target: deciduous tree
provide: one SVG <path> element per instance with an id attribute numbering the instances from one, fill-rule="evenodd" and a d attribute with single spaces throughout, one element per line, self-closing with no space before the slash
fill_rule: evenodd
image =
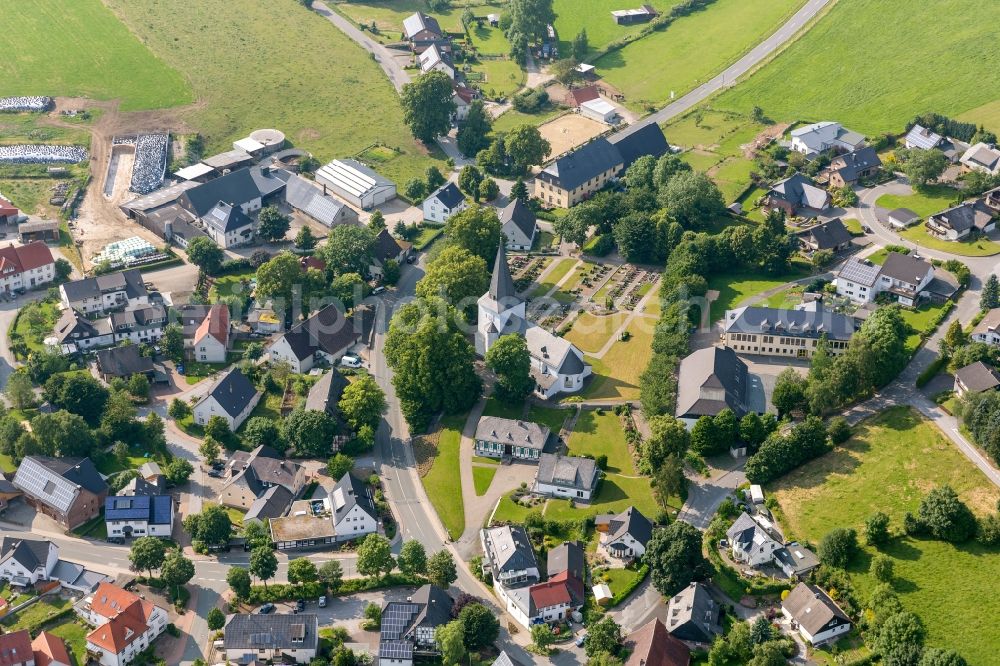
<path id="1" fill-rule="evenodd" d="M 153 570 L 160 569 L 164 562 L 166 552 L 163 540 L 152 536 L 143 536 L 134 540 L 130 548 L 129 555 L 130 564 L 133 569 L 147 572 L 151 578 Z"/>
<path id="2" fill-rule="evenodd" d="M 368 535 L 359 546 L 357 552 L 357 570 L 361 575 L 379 578 L 392 571 L 395 566 L 395 562 L 392 556 L 389 541 L 381 535 L 373 533 Z"/>
<path id="3" fill-rule="evenodd" d="M 356 431 L 366 425 L 376 429 L 387 408 L 385 394 L 371 375 L 365 375 L 358 380 L 345 387 L 338 405 L 341 414 L 348 424 Z"/>
<path id="4" fill-rule="evenodd" d="M 299 557 L 289 561 L 288 566 L 288 579 L 290 583 L 298 584 L 314 582 L 318 580 L 318 572 L 316 566 L 312 561 L 305 557 Z"/>
<path id="5" fill-rule="evenodd" d="M 471 253 L 483 259 L 487 266 L 492 266 L 501 240 L 501 224 L 495 208 L 480 206 L 475 204 L 462 211 L 451 216 L 448 220 L 445 233 L 450 245 L 466 249 Z"/>
<path id="6" fill-rule="evenodd" d="M 284 421 L 282 427 L 283 438 L 295 451 L 299 456 L 322 456 L 330 451 L 331 442 L 336 432 L 336 423 L 330 415 L 323 411 L 299 408 L 293 411 Z"/>
<path id="7" fill-rule="evenodd" d="M 820 543 L 818 553 L 821 561 L 825 565 L 844 569 L 858 553 L 857 532 L 852 528 L 835 528 L 826 534 Z"/>
<path id="8" fill-rule="evenodd" d="M 419 297 L 428 298 L 437 296 L 443 298 L 463 312 L 467 321 L 474 322 L 477 310 L 476 301 L 489 287 L 489 274 L 485 260 L 464 247 L 457 245 L 452 245 L 447 247 L 427 265 L 424 277 L 417 283 L 416 293 Z"/>
<path id="9" fill-rule="evenodd" d="M 367 227 L 358 225 L 338 225 L 332 229 L 328 237 L 327 243 L 320 247 L 316 254 L 325 261 L 329 270 L 336 275 L 341 275 L 346 273 L 367 274 L 375 244 L 375 233 Z"/>
<path id="10" fill-rule="evenodd" d="M 457 143 L 459 149 L 465 157 L 473 157 L 480 151 L 489 146 L 489 134 L 492 129 L 491 119 L 485 110 L 482 100 L 472 100 L 467 117 L 459 129 L 457 135 Z"/>
<path id="11" fill-rule="evenodd" d="M 428 561 L 427 570 L 427 576 L 432 583 L 446 590 L 457 578 L 457 572 L 456 565 L 452 556 L 447 550 L 441 550 L 431 556 Z"/>
<path id="12" fill-rule="evenodd" d="M 257 235 L 263 239 L 272 242 L 284 239 L 285 236 L 290 228 L 290 217 L 282 213 L 275 206 L 266 206 L 260 210 L 258 217 L 257 231 Z"/>
<path id="13" fill-rule="evenodd" d="M 210 275 L 218 271 L 224 259 L 224 252 L 216 243 L 206 236 L 197 236 L 190 240 L 186 249 L 188 257 L 192 264 L 198 266 L 201 270 Z"/>
<path id="14" fill-rule="evenodd" d="M 255 577 L 261 580 L 266 588 L 267 584 L 267 580 L 273 578 L 277 570 L 277 559 L 272 549 L 268 546 L 259 546 L 251 551 L 249 562 L 249 571 Z"/>
<path id="15" fill-rule="evenodd" d="M 178 548 L 171 551 L 166 557 L 161 568 L 161 579 L 168 585 L 174 587 L 174 599 L 179 598 L 179 588 L 189 582 L 195 576 L 195 567 L 192 561 L 185 557 L 182 550 Z"/>
<path id="16" fill-rule="evenodd" d="M 227 582 L 237 599 L 242 600 L 248 599 L 251 591 L 252 583 L 250 573 L 246 568 L 238 566 L 229 567 L 226 578 Z"/>
<path id="17" fill-rule="evenodd" d="M 399 569 L 403 574 L 411 576 L 418 575 L 422 575 L 426 573 L 428 564 L 426 553 L 423 546 L 419 541 L 411 540 L 404 543 L 397 558 L 397 564 Z"/>
<path id="18" fill-rule="evenodd" d="M 328 472 L 332 478 L 338 480 L 351 471 L 354 465 L 354 459 L 343 453 L 337 453 L 327 461 L 327 467 Z"/>
<path id="19" fill-rule="evenodd" d="M 495 391 L 498 399 L 509 404 L 520 404 L 532 393 L 535 383 L 530 374 L 531 364 L 531 357 L 524 338 L 519 335 L 510 334 L 501 336 L 491 345 L 486 355 L 486 364 L 496 375 Z"/>
<path id="20" fill-rule="evenodd" d="M 409 127 L 414 137 L 425 143 L 431 143 L 437 136 L 446 134 L 450 128 L 452 114 L 456 108 L 452 98 L 453 90 L 452 80 L 444 73 L 439 71 L 432 71 L 405 85 L 401 94 L 404 121 Z"/>
<path id="21" fill-rule="evenodd" d="M 478 651 L 491 645 L 498 639 L 500 628 L 500 623 L 493 611 L 480 603 L 471 603 L 462 608 L 458 616 L 464 630 L 464 645 L 470 651 Z"/>
<path id="22" fill-rule="evenodd" d="M 703 579 L 710 574 L 711 567 L 702 553 L 702 534 L 690 524 L 680 521 L 675 521 L 665 528 L 655 530 L 648 544 L 645 559 L 650 567 L 653 584 L 660 593 L 668 597 L 672 596 L 692 582 Z"/>

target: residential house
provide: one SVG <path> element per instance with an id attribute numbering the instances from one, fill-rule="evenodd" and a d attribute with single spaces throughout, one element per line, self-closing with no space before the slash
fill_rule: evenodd
<path id="1" fill-rule="evenodd" d="M 25 290 L 50 284 L 55 278 L 55 260 L 46 244 L 40 241 L 33 241 L 18 247 L 9 245 L 0 249 L 0 291 L 7 293 L 21 289 Z"/>
<path id="2" fill-rule="evenodd" d="M 546 453 L 542 453 L 539 457 L 533 488 L 534 492 L 555 497 L 564 497 L 579 502 L 589 502 L 596 488 L 601 475 L 594 459 Z"/>
<path id="3" fill-rule="evenodd" d="M 788 216 L 795 216 L 801 214 L 805 216 L 812 216 L 829 208 L 831 201 L 831 194 L 824 189 L 816 185 L 812 179 L 800 173 L 795 174 L 772 185 L 765 198 L 764 208 L 769 211 L 776 209 L 782 210 Z"/>
<path id="4" fill-rule="evenodd" d="M 726 535 L 730 546 L 732 559 L 752 567 L 756 567 L 769 563 L 773 560 L 775 551 L 781 548 L 782 544 L 770 535 L 768 531 L 748 514 L 743 512 L 727 531 Z"/>
<path id="5" fill-rule="evenodd" d="M 432 658 L 441 654 L 435 638 L 435 629 L 452 621 L 451 613 L 453 601 L 446 591 L 434 585 L 427 584 L 419 588 L 404 601 L 389 601 L 382 610 L 378 653 L 379 666 L 412 666 L 415 657 Z"/>
<path id="6" fill-rule="evenodd" d="M 152 358 L 140 354 L 138 345 L 128 345 L 99 350 L 97 354 L 97 369 L 103 380 L 107 383 L 116 378 L 128 379 L 137 374 L 142 374 L 151 379 L 155 372 Z"/>
<path id="7" fill-rule="evenodd" d="M 855 185 L 861 181 L 874 177 L 881 166 L 881 161 L 873 147 L 867 146 L 850 152 L 834 157 L 825 172 L 831 186 L 838 188 Z"/>
<path id="8" fill-rule="evenodd" d="M 531 374 L 536 383 L 535 393 L 546 400 L 562 392 L 572 393 L 581 390 L 585 379 L 592 374 L 592 367 L 584 361 L 583 353 L 566 339 L 552 334 L 527 320 L 525 302 L 517 296 L 507 263 L 505 249 L 502 244 L 498 250 L 489 290 L 478 301 L 478 322 L 475 340 L 477 354 L 484 357 L 490 347 L 501 335 L 518 334 L 525 337 L 531 360 Z"/>
<path id="9" fill-rule="evenodd" d="M 443 224 L 454 214 L 467 208 L 466 199 L 454 182 L 448 182 L 425 199 L 422 205 L 424 220 L 435 223 Z"/>
<path id="10" fill-rule="evenodd" d="M 977 361 L 958 370 L 954 374 L 954 390 L 958 396 L 964 396 L 970 393 L 976 393 L 1000 388 L 1000 373 L 981 361 Z"/>
<path id="11" fill-rule="evenodd" d="M 8 632 L 0 636 L 0 666 L 36 666 L 30 633 L 26 630 Z"/>
<path id="12" fill-rule="evenodd" d="M 115 310 L 148 305 L 148 294 L 141 273 L 137 268 L 126 271 L 108 274 L 64 283 L 60 287 L 61 307 L 66 310 L 77 310 L 85 314 L 104 313 Z"/>
<path id="13" fill-rule="evenodd" d="M 274 485 L 266 489 L 260 496 L 255 499 L 246 512 L 243 519 L 245 523 L 250 520 L 257 520 L 265 522 L 273 518 L 278 518 L 284 515 L 292 504 L 294 499 L 293 494 L 282 485 Z"/>
<path id="14" fill-rule="evenodd" d="M 163 305 L 146 305 L 110 313 L 109 318 L 110 326 L 116 343 L 127 340 L 136 345 L 143 344 L 153 344 L 159 340 L 167 323 L 167 311 Z"/>
<path id="15" fill-rule="evenodd" d="M 95 627 L 86 637 L 87 653 L 102 666 L 124 666 L 134 660 L 138 654 L 147 649 L 166 628 L 168 622 L 166 610 L 128 591 L 104 581 L 95 591 L 76 606 L 76 611 L 85 622 Z"/>
<path id="16" fill-rule="evenodd" d="M 898 208 L 891 211 L 888 216 L 888 220 L 891 226 L 896 229 L 905 229 L 912 226 L 920 221 L 920 216 L 910 209 L 902 208 Z"/>
<path id="17" fill-rule="evenodd" d="M 521 199 L 515 198 L 500 211 L 499 217 L 502 227 L 502 231 L 508 250 L 529 251 L 532 247 L 538 231 L 537 221 L 534 211 Z"/>
<path id="18" fill-rule="evenodd" d="M 318 361 L 333 364 L 362 338 L 362 323 L 359 318 L 345 315 L 335 304 L 330 304 L 315 312 L 306 320 L 298 324 L 271 344 L 267 351 L 269 359 L 273 362 L 282 361 L 288 362 L 294 373 L 303 374 L 309 372 Z"/>
<path id="19" fill-rule="evenodd" d="M 283 325 L 282 319 L 275 310 L 272 299 L 268 299 L 262 303 L 255 300 L 249 310 L 247 317 L 247 322 L 253 331 L 259 334 L 266 335 L 271 335 L 280 331 Z"/>
<path id="20" fill-rule="evenodd" d="M 995 308 L 986 312 L 981 320 L 973 329 L 970 336 L 973 341 L 994 345 L 1000 345 L 1000 308 Z"/>
<path id="21" fill-rule="evenodd" d="M 322 376 L 310 389 L 306 399 L 305 409 L 321 411 L 335 417 L 339 412 L 338 405 L 344 389 L 350 384 L 346 378 L 335 369 L 331 369 Z"/>
<path id="22" fill-rule="evenodd" d="M 851 623 L 845 612 L 818 586 L 800 582 L 781 602 L 782 614 L 793 623 L 793 629 L 797 627 L 803 639 L 814 646 L 818 646 L 832 642 L 850 631 Z"/>
<path id="23" fill-rule="evenodd" d="M 422 73 L 426 74 L 432 71 L 438 71 L 443 73 L 453 80 L 455 79 L 455 68 L 449 51 L 438 44 L 432 44 L 421 52 L 417 57 L 417 60 Z"/>
<path id="24" fill-rule="evenodd" d="M 1000 186 L 987 191 L 983 195 L 982 202 L 996 214 L 1000 214 Z"/>
<path id="25" fill-rule="evenodd" d="M 912 306 L 925 296 L 927 288 L 935 278 L 934 267 L 930 263 L 912 255 L 890 252 L 881 266 L 868 260 L 851 257 L 840 270 L 836 279 L 837 295 L 848 297 L 857 304 L 873 303 L 881 292 L 888 292 L 903 305 Z"/>
<path id="26" fill-rule="evenodd" d="M 359 209 L 368 210 L 394 199 L 397 195 L 396 185 L 360 162 L 350 159 L 334 160 L 315 171 L 316 182 L 327 187 L 340 198 Z"/>
<path id="27" fill-rule="evenodd" d="M 288 174 L 285 192 L 285 200 L 290 206 L 329 228 L 345 224 L 355 225 L 359 223 L 359 216 L 355 210 L 342 201 L 328 194 L 326 185 L 319 187 L 309 180 L 298 175 Z"/>
<path id="28" fill-rule="evenodd" d="M 378 513 L 373 500 L 371 490 L 366 484 L 352 473 L 348 472 L 337 483 L 329 497 L 332 501 L 333 520 L 338 542 L 359 539 L 378 530 Z"/>
<path id="29" fill-rule="evenodd" d="M 774 562 L 789 579 L 793 578 L 802 579 L 820 565 L 819 557 L 809 549 L 796 542 L 792 542 L 774 552 Z"/>
<path id="30" fill-rule="evenodd" d="M 541 577 L 534 551 L 525 529 L 519 525 L 505 525 L 482 529 L 480 533 L 483 554 L 483 569 L 492 575 L 494 588 L 504 601 L 509 604 L 506 590 L 529 586 L 540 581 Z"/>
<path id="31" fill-rule="evenodd" d="M 473 101 L 478 98 L 478 92 L 471 88 L 455 83 L 453 87 L 454 89 L 452 100 L 455 105 L 454 121 L 461 122 L 466 120 L 469 114 Z"/>
<path id="32" fill-rule="evenodd" d="M 792 130 L 790 148 L 807 156 L 811 157 L 828 150 L 834 150 L 848 152 L 854 151 L 865 145 L 865 137 L 858 133 L 846 129 L 839 123 L 828 121 L 824 121 L 811 124 Z"/>
<path id="33" fill-rule="evenodd" d="M 119 496 L 152 496 L 164 494 L 166 487 L 166 481 L 164 477 L 158 477 L 152 480 L 146 480 L 140 476 L 133 478 L 117 492 Z"/>
<path id="34" fill-rule="evenodd" d="M 993 175 L 1000 173 L 1000 150 L 989 144 L 979 142 L 969 147 L 962 155 L 959 161 L 964 171 L 977 171 Z"/>
<path id="35" fill-rule="evenodd" d="M 204 397 L 193 407 L 194 422 L 204 427 L 212 416 L 221 416 L 227 423 L 232 431 L 236 431 L 249 416 L 260 400 L 262 395 L 238 368 L 232 368 L 223 374 Z"/>
<path id="36" fill-rule="evenodd" d="M 603 514 L 595 517 L 595 526 L 599 536 L 599 549 L 613 559 L 629 561 L 641 558 L 645 554 L 647 544 L 652 537 L 653 525 L 635 506 L 630 506 L 618 514 Z"/>
<path id="37" fill-rule="evenodd" d="M 815 353 L 821 339 L 826 338 L 828 352 L 835 355 L 845 351 L 856 329 L 853 317 L 825 310 L 818 301 L 814 310 L 770 308 L 766 307 L 748 306 L 726 311 L 723 338 L 724 344 L 737 352 L 774 356 L 809 358 Z"/>
<path id="38" fill-rule="evenodd" d="M 558 157 L 541 171 L 536 178 L 534 195 L 547 205 L 568 208 L 588 198 L 595 192 L 609 184 L 637 158 L 644 155 L 658 157 L 666 152 L 669 148 L 660 128 L 655 124 L 649 124 L 635 131 L 624 130 L 608 138 L 600 137 L 570 152 Z"/>
<path id="39" fill-rule="evenodd" d="M 23 587 L 50 580 L 53 571 L 59 561 L 59 548 L 50 540 L 42 540 L 4 536 L 0 545 L 0 577 L 14 585 Z"/>
<path id="40" fill-rule="evenodd" d="M 31 643 L 31 647 L 34 659 L 34 666 L 72 666 L 73 662 L 70 657 L 63 639 L 47 631 L 41 631 Z"/>
<path id="41" fill-rule="evenodd" d="M 254 238 L 253 220 L 237 206 L 220 201 L 211 208 L 205 215 L 200 218 L 208 236 L 220 247 L 226 249 L 246 245 L 252 242 Z"/>
<path id="42" fill-rule="evenodd" d="M 707 587 L 699 582 L 692 582 L 669 600 L 666 623 L 666 630 L 676 639 L 699 644 L 711 644 L 717 636 L 722 634 L 721 619 L 721 606 L 712 597 Z"/>
<path id="43" fill-rule="evenodd" d="M 409 242 L 397 239 L 390 234 L 388 230 L 383 228 L 376 237 L 375 245 L 373 251 L 372 262 L 368 269 L 372 278 L 381 279 L 384 273 L 384 266 L 389 261 L 394 261 L 400 264 L 405 262 L 410 253 L 412 246 Z"/>
<path id="44" fill-rule="evenodd" d="M 666 627 L 658 618 L 654 618 L 627 636 L 625 640 L 625 646 L 630 653 L 623 666 L 688 666 L 690 662 L 690 649 L 682 642 L 668 634 Z"/>
<path id="45" fill-rule="evenodd" d="M 846 249 L 850 246 L 853 237 L 840 218 L 835 218 L 826 222 L 815 225 L 797 235 L 803 248 L 810 251 L 828 250 L 834 252 L 838 252 Z"/>
<path id="46" fill-rule="evenodd" d="M 109 536 L 118 536 L 126 538 L 139 538 L 145 536 L 152 536 L 170 538 L 172 534 L 174 517 L 174 499 L 168 495 L 148 495 L 126 496 L 108 496 L 105 501 L 105 515 L 106 531 Z"/>
<path id="47" fill-rule="evenodd" d="M 549 579 L 565 572 L 578 581 L 586 581 L 586 557 L 583 545 L 578 541 L 568 541 L 560 544 L 550 549 L 547 554 L 546 565 L 546 572 Z"/>
<path id="48" fill-rule="evenodd" d="M 447 39 L 438 22 L 434 17 L 418 12 L 416 12 L 403 20 L 403 38 L 410 43 L 411 47 L 415 50 L 439 43 L 445 43 Z"/>
<path id="49" fill-rule="evenodd" d="M 207 314 L 196 330 L 192 339 L 192 355 L 196 361 L 208 363 L 226 363 L 230 334 L 230 315 L 228 306 L 224 303 L 216 303 L 210 307 Z"/>
<path id="50" fill-rule="evenodd" d="M 272 541 L 277 549 L 283 551 L 330 547 L 337 544 L 359 540 L 368 535 L 378 531 L 378 514 L 369 487 L 350 472 L 342 477 L 329 495 L 321 499 L 302 500 L 293 502 L 287 516 L 272 518 L 268 521 Z"/>
<path id="51" fill-rule="evenodd" d="M 524 627 L 528 629 L 537 624 L 559 622 L 567 618 L 577 608 L 574 604 L 574 597 L 571 593 L 568 575 L 564 572 L 563 574 L 545 581 L 530 586 L 507 590 L 508 612 Z M 577 581 L 579 588 L 579 598 L 582 598 L 583 585 Z"/>
<path id="52" fill-rule="evenodd" d="M 945 140 L 943 136 L 933 131 L 918 124 L 914 124 L 909 130 L 904 138 L 904 145 L 906 149 L 917 149 L 926 150 L 938 148 L 943 144 Z"/>
<path id="53" fill-rule="evenodd" d="M 489 416 L 482 416 L 478 422 L 475 435 L 475 454 L 487 457 L 522 460 L 537 462 L 551 434 L 549 427 L 532 422 Z"/>
<path id="54" fill-rule="evenodd" d="M 14 485 L 24 493 L 28 504 L 61 524 L 68 529 L 73 529 L 99 515 L 108 491 L 108 486 L 89 458 L 55 458 L 44 456 L 26 456 L 19 466 L 14 479 Z"/>
<path id="55" fill-rule="evenodd" d="M 278 613 L 269 615 L 255 614 L 235 614 L 228 617 L 224 628 L 223 647 L 225 661 L 237 664 L 283 663 L 307 664 L 317 657 L 319 644 L 317 615 L 309 613 L 292 614 Z"/>
<path id="56" fill-rule="evenodd" d="M 227 238 L 220 239 L 219 233 L 229 233 L 225 228 L 228 216 L 233 218 L 234 231 L 242 229 L 249 214 L 263 207 L 263 196 L 250 167 L 233 170 L 220 177 L 184 190 L 177 199 L 179 206 L 201 221 L 209 235 L 222 247 L 229 247 Z M 221 203 L 224 207 L 216 215 L 214 221 L 205 220 Z M 231 214 L 234 209 L 240 214 Z"/>
<path id="57" fill-rule="evenodd" d="M 109 319 L 105 318 L 92 321 L 78 310 L 72 309 L 63 311 L 53 330 L 53 336 L 60 351 L 66 355 L 71 355 L 100 347 L 106 347 L 114 344 L 114 336 Z"/>
<path id="58" fill-rule="evenodd" d="M 967 201 L 929 216 L 926 222 L 926 227 L 931 234 L 944 240 L 956 241 L 967 237 L 973 233 L 983 234 L 995 230 L 995 211 L 988 206 L 983 200 Z"/>
<path id="59" fill-rule="evenodd" d="M 302 466 L 285 458 L 275 450 L 267 446 L 261 445 L 249 452 L 243 451 L 235 451 L 227 463 L 223 475 L 224 480 L 219 496 L 219 503 L 225 506 L 247 509 L 272 486 L 281 485 L 295 498 L 300 494 L 306 483 L 306 475 Z"/>
<path id="60" fill-rule="evenodd" d="M 681 361 L 678 373 L 678 392 L 675 415 L 690 427 L 702 416 L 714 416 L 725 409 L 730 409 L 740 418 L 749 411 L 748 389 L 749 385 L 748 367 L 737 355 L 732 347 L 707 347 L 691 353 Z"/>

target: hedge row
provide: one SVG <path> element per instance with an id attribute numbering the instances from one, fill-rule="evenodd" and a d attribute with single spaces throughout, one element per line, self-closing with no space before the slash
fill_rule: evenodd
<path id="1" fill-rule="evenodd" d="M 643 563 L 638 570 L 638 575 L 624 588 L 614 595 L 610 603 L 611 608 L 616 606 L 624 601 L 645 579 L 649 572 L 649 566 Z"/>
<path id="2" fill-rule="evenodd" d="M 948 356 L 939 355 L 930 365 L 921 372 L 915 382 L 916 387 L 920 388 L 924 386 L 932 379 L 946 366 L 949 361 Z"/>
<path id="3" fill-rule="evenodd" d="M 420 586 L 430 582 L 423 576 L 409 576 L 398 573 L 392 573 L 380 578 L 352 578 L 343 580 L 340 586 L 333 592 L 329 592 L 325 584 L 320 582 L 297 584 L 272 584 L 267 586 L 259 585 L 252 586 L 250 595 L 246 602 L 253 604 L 289 601 L 301 598 L 314 599 L 326 594 L 337 595 L 344 595 L 402 586 Z"/>

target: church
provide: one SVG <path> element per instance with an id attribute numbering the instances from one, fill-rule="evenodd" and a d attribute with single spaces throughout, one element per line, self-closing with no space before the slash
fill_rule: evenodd
<path id="1" fill-rule="evenodd" d="M 583 353 L 571 343 L 563 338 L 555 335 L 527 320 L 525 302 L 517 296 L 508 266 L 504 247 L 501 242 L 497 253 L 489 291 L 478 299 L 478 322 L 475 341 L 477 354 L 484 357 L 492 344 L 502 335 L 515 334 L 524 336 L 532 360 L 531 373 L 536 383 L 535 393 L 539 396 L 548 400 L 560 393 L 572 393 L 580 390 L 586 377 L 592 374 L 592 367 L 585 362 Z"/>

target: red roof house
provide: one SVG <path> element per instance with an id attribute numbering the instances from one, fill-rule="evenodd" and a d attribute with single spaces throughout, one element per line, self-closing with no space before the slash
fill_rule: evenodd
<path id="1" fill-rule="evenodd" d="M 27 630 L 23 630 L 0 635 L 0 666 L 18 666 L 33 660 L 31 641 L 30 635 Z"/>
<path id="2" fill-rule="evenodd" d="M 42 631 L 31 643 L 35 664 L 35 666 L 71 666 L 72 662 L 70 659 L 64 640 L 46 631 Z"/>

